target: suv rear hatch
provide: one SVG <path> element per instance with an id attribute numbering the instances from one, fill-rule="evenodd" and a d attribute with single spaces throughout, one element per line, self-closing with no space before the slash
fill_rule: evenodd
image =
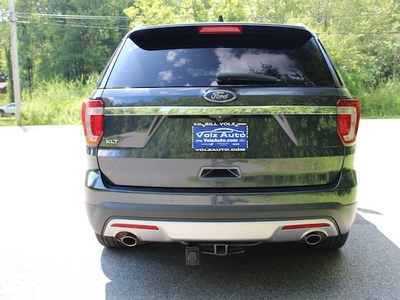
<path id="1" fill-rule="evenodd" d="M 148 188 L 211 189 L 287 188 L 334 185 L 340 176 L 345 158 L 355 141 L 359 116 L 358 102 L 351 100 L 350 94 L 343 86 L 331 62 L 316 37 L 305 28 L 297 27 L 244 24 L 204 24 L 200 25 L 181 25 L 143 28 L 129 33 L 118 48 L 106 69 L 92 100 L 85 103 L 84 114 L 95 128 L 97 118 L 100 129 L 90 128 L 92 146 L 97 147 L 99 167 L 107 183 L 120 186 Z"/>

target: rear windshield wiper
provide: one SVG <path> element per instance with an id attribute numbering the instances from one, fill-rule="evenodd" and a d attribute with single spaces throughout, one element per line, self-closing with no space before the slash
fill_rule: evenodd
<path id="1" fill-rule="evenodd" d="M 277 77 L 265 75 L 251 73 L 239 72 L 222 72 L 217 75 L 217 82 L 219 85 L 240 84 L 259 84 L 272 83 L 276 83 L 280 81 Z"/>

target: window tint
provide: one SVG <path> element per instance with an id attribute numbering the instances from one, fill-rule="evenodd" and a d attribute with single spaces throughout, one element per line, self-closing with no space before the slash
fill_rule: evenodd
<path id="1" fill-rule="evenodd" d="M 243 82 L 238 84 L 245 85 L 302 86 L 333 86 L 332 77 L 320 51 L 312 38 L 300 48 L 287 50 L 256 48 L 219 48 L 148 50 L 141 49 L 128 38 L 108 79 L 107 88 L 141 87 L 178 86 L 217 86 L 217 75 L 222 72 L 227 72 L 273 76 L 277 78 L 277 82 Z"/>

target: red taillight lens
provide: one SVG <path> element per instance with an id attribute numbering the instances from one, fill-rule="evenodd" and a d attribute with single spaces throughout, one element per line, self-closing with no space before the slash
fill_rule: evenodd
<path id="1" fill-rule="evenodd" d="M 341 139 L 344 146 L 350 146 L 355 144 L 356 139 L 360 120 L 361 110 L 361 106 L 359 101 L 354 99 L 340 99 L 337 103 L 337 127 L 338 133 Z"/>
<path id="2" fill-rule="evenodd" d="M 81 110 L 82 123 L 84 130 L 86 141 L 89 146 L 93 147 L 97 147 L 101 140 L 103 135 L 104 117 L 104 105 L 103 101 L 99 100 L 89 100 L 82 103 L 82 112 Z"/>
<path id="3" fill-rule="evenodd" d="M 316 223 L 314 224 L 305 224 L 291 225 L 287 225 L 282 227 L 282 230 L 288 230 L 305 229 L 317 228 L 326 227 L 330 227 L 330 224 L 326 223 Z"/>
<path id="4" fill-rule="evenodd" d="M 113 227 L 127 228 L 136 229 L 153 230 L 158 230 L 160 229 L 156 226 L 152 225 L 134 224 L 133 224 L 115 223 L 110 226 Z"/>
<path id="5" fill-rule="evenodd" d="M 216 26 L 210 25 L 212 26 L 199 26 L 198 29 L 198 33 L 201 34 L 242 34 L 243 32 L 243 27 L 239 25 L 222 25 Z"/>

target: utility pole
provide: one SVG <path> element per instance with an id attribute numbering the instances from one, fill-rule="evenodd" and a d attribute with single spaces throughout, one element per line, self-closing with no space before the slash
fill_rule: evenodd
<path id="1" fill-rule="evenodd" d="M 19 127 L 21 124 L 21 114 L 20 91 L 19 68 L 18 56 L 17 43 L 16 19 L 14 5 L 14 0 L 9 0 L 10 21 L 11 43 L 11 53 L 12 69 L 13 85 L 14 93 L 15 113 L 16 123 Z"/>

